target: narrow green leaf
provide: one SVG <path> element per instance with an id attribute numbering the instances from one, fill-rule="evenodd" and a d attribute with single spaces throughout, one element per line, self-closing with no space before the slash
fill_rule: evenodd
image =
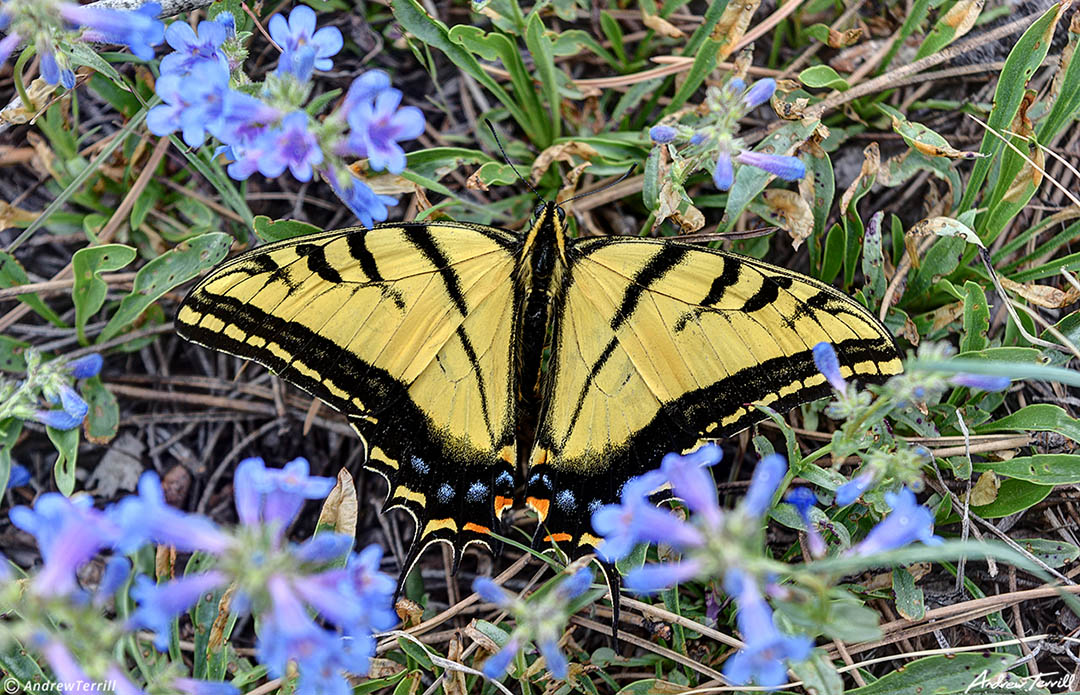
<path id="1" fill-rule="evenodd" d="M 551 42 L 545 34 L 545 28 L 538 12 L 534 10 L 527 19 L 525 41 L 533 58 L 543 92 L 545 102 L 549 111 L 548 136 L 548 143 L 561 135 L 561 100 L 556 75 L 557 71 Z"/>
<path id="2" fill-rule="evenodd" d="M 1017 430 L 1026 431 L 1050 431 L 1055 432 L 1075 441 L 1080 441 L 1080 420 L 1069 416 L 1061 406 L 1045 403 L 1039 403 L 1026 406 L 1015 412 L 993 421 L 975 427 L 974 432 L 978 434 Z"/>
<path id="3" fill-rule="evenodd" d="M 960 351 L 968 351 L 981 350 L 989 346 L 987 335 L 990 315 L 985 293 L 982 287 L 971 280 L 965 282 L 964 289 L 965 294 L 963 322 L 964 330 L 960 343 Z"/>
<path id="4" fill-rule="evenodd" d="M 1080 455 L 1064 454 L 1037 454 L 1032 456 L 1018 457 L 1005 461 L 996 461 L 976 462 L 973 467 L 978 471 L 992 471 L 999 476 L 1032 482 L 1041 485 L 1068 485 L 1080 483 Z"/>
<path id="5" fill-rule="evenodd" d="M 21 264 L 14 256 L 8 253 L 0 252 L 0 288 L 10 288 L 30 284 L 30 280 Z M 16 296 L 18 300 L 31 308 L 34 312 L 54 325 L 60 327 L 66 326 L 62 318 L 39 298 L 36 293 L 27 293 Z"/>
<path id="6" fill-rule="evenodd" d="M 915 621 L 922 620 L 926 610 L 923 590 L 916 584 L 913 576 L 906 568 L 898 567 L 893 569 L 892 578 L 892 587 L 895 598 L 896 607 L 901 616 L 909 620 Z"/>
<path id="7" fill-rule="evenodd" d="M 54 478 L 58 489 L 64 496 L 70 496 L 74 491 L 80 429 L 76 427 L 69 430 L 57 430 L 51 427 L 46 427 L 47 435 L 55 447 L 58 455 L 54 465 Z"/>
<path id="8" fill-rule="evenodd" d="M 873 683 L 847 691 L 847 695 L 935 695 L 962 692 L 970 685 L 975 676 L 985 672 L 990 677 L 1005 672 L 1017 659 L 1015 655 L 990 652 L 962 652 L 956 654 L 926 657 L 907 663 L 903 669 L 889 672 Z"/>
<path id="9" fill-rule="evenodd" d="M 275 220 L 263 215 L 259 215 L 254 218 L 253 229 L 258 237 L 265 242 L 270 242 L 283 240 L 320 232 L 324 230 L 311 224 L 295 220 Z"/>
<path id="10" fill-rule="evenodd" d="M 682 107 L 701 85 L 709 74 L 716 69 L 718 52 L 724 43 L 711 38 L 705 40 L 699 51 L 695 54 L 694 61 L 684 80 L 668 105 L 664 109 L 662 113 L 665 115 L 673 113 Z"/>

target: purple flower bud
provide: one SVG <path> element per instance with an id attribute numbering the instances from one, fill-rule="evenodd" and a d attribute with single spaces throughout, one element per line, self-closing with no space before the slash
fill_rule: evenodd
<path id="1" fill-rule="evenodd" d="M 476 577 L 473 582 L 472 589 L 482 599 L 487 602 L 503 608 L 509 607 L 512 603 L 514 599 L 512 595 L 488 577 Z"/>
<path id="2" fill-rule="evenodd" d="M 835 500 L 836 504 L 843 506 L 853 503 L 856 500 L 868 489 L 875 483 L 875 476 L 872 470 L 866 470 L 855 478 L 841 485 L 836 491 Z"/>
<path id="3" fill-rule="evenodd" d="M 886 493 L 885 500 L 892 510 L 889 515 L 875 526 L 860 543 L 849 550 L 850 554 L 864 556 L 900 548 L 918 540 L 927 545 L 938 545 L 944 540 L 933 534 L 933 515 L 929 509 L 917 503 L 914 493 L 906 488 L 902 488 L 898 493 Z"/>
<path id="4" fill-rule="evenodd" d="M 164 40 L 165 26 L 156 18 L 161 11 L 161 6 L 156 3 L 147 3 L 134 10 L 120 10 L 63 2 L 58 5 L 61 17 L 71 24 L 87 27 L 91 30 L 83 34 L 84 40 L 105 41 L 127 45 L 135 56 L 143 60 L 151 60 L 154 56 L 154 47 Z"/>
<path id="5" fill-rule="evenodd" d="M 748 515 L 754 518 L 762 518 L 771 506 L 773 497 L 787 471 L 787 463 L 783 456 L 773 453 L 761 459 L 755 467 L 747 493 L 742 502 L 742 508 Z"/>
<path id="6" fill-rule="evenodd" d="M 733 184 L 734 178 L 733 164 L 730 156 L 724 152 L 720 152 L 717 157 L 717 161 L 713 173 L 714 183 L 718 190 L 725 191 L 729 190 Z"/>
<path id="7" fill-rule="evenodd" d="M 132 565 L 129 559 L 122 555 L 113 555 L 106 561 L 101 580 L 95 592 L 94 599 L 96 603 L 103 603 L 120 589 L 130 574 Z"/>
<path id="8" fill-rule="evenodd" d="M 591 569 L 587 568 L 582 568 L 575 573 L 561 580 L 554 590 L 557 595 L 564 601 L 568 601 L 584 593 L 591 586 L 593 579 L 593 573 Z"/>
<path id="9" fill-rule="evenodd" d="M 655 593 L 679 583 L 696 578 L 702 570 L 700 560 L 687 560 L 682 562 L 673 562 L 654 564 L 648 564 L 630 571 L 625 578 L 625 586 L 636 593 L 645 594 Z"/>
<path id="10" fill-rule="evenodd" d="M 737 157 L 740 162 L 761 169 L 786 181 L 793 181 L 803 178 L 806 172 L 805 166 L 801 160 L 793 156 L 769 154 L 747 150 L 743 150 Z"/>
<path id="11" fill-rule="evenodd" d="M 0 64 L 6 62 L 15 48 L 17 48 L 21 40 L 21 36 L 17 33 L 12 32 L 0 40 Z"/>
<path id="12" fill-rule="evenodd" d="M 719 526 L 723 515 L 719 507 L 715 483 L 703 467 L 715 465 L 722 457 L 722 449 L 714 444 L 709 444 L 688 455 L 666 454 L 661 463 L 661 471 L 671 483 L 674 494 L 685 502 L 694 513 L 702 515 L 710 526 L 715 528 Z"/>
<path id="13" fill-rule="evenodd" d="M 547 668 L 551 675 L 558 679 L 566 679 L 568 675 L 568 663 L 566 658 L 559 649 L 556 639 L 545 639 L 538 641 L 537 646 L 541 654 L 545 661 Z"/>
<path id="14" fill-rule="evenodd" d="M 83 417 L 75 417 L 68 413 L 62 410 L 36 410 L 32 415 L 33 419 L 53 429 L 64 431 L 74 429 L 82 423 Z"/>
<path id="15" fill-rule="evenodd" d="M 965 373 L 953 375 L 949 380 L 953 385 L 986 391 L 995 392 L 1005 390 L 1011 385 L 1011 379 L 1006 376 L 999 376 Z"/>
<path id="16" fill-rule="evenodd" d="M 352 549 L 353 537 L 347 534 L 327 532 L 321 532 L 292 549 L 292 553 L 296 560 L 303 563 L 326 563 L 345 556 Z"/>
<path id="17" fill-rule="evenodd" d="M 657 125 L 650 128 L 649 133 L 651 139 L 656 143 L 663 144 L 672 142 L 675 138 L 678 132 L 672 127 L 667 125 Z"/>
<path id="18" fill-rule="evenodd" d="M 10 469 L 8 478 L 7 489 L 27 485 L 31 479 L 31 475 L 27 468 L 18 464 L 13 464 Z"/>
<path id="19" fill-rule="evenodd" d="M 698 132 L 691 136 L 690 141 L 690 145 L 698 145 L 704 142 L 708 139 L 708 135 L 702 132 Z"/>
<path id="20" fill-rule="evenodd" d="M 194 605 L 204 594 L 227 584 L 229 579 L 223 572 L 211 571 L 206 573 L 190 575 L 159 585 L 145 575 L 137 576 L 131 595 L 139 605 L 131 618 L 133 625 L 151 630 L 155 633 L 154 644 L 161 652 L 168 649 L 173 619 Z"/>
<path id="21" fill-rule="evenodd" d="M 744 80 L 738 77 L 732 77 L 726 84 L 726 88 L 730 93 L 735 94 L 741 93 L 747 88 Z"/>
<path id="22" fill-rule="evenodd" d="M 188 514 L 169 505 L 165 500 L 161 483 L 157 473 L 153 471 L 147 471 L 139 478 L 138 495 L 127 496 L 108 510 L 109 515 L 123 531 L 123 538 L 119 547 L 126 552 L 132 552 L 148 542 L 153 542 L 175 547 L 182 552 L 203 551 L 212 554 L 220 554 L 232 544 L 231 538 L 223 532 L 210 520 L 196 514 Z"/>
<path id="23" fill-rule="evenodd" d="M 76 379 L 81 379 L 90 378 L 100 373 L 103 365 L 103 357 L 97 353 L 92 353 L 67 362 L 67 367 Z"/>
<path id="24" fill-rule="evenodd" d="M 768 101 L 776 90 L 776 83 L 774 79 L 770 78 L 765 78 L 755 82 L 743 97 L 743 101 L 748 111 L 753 109 Z"/>
<path id="25" fill-rule="evenodd" d="M 308 475 L 309 465 L 306 459 L 298 458 L 288 463 L 281 469 L 267 469 L 261 458 L 249 458 L 238 464 L 234 479 L 234 491 L 239 518 L 246 525 L 261 523 L 274 526 L 279 540 L 298 513 L 306 500 L 324 498 L 333 488 L 336 482 L 333 478 Z"/>
<path id="26" fill-rule="evenodd" d="M 509 667 L 514 657 L 521 648 L 521 643 L 518 638 L 512 637 L 503 647 L 486 661 L 483 667 L 483 673 L 489 678 L 494 680 L 502 677 Z"/>
<path id="27" fill-rule="evenodd" d="M 62 384 L 59 389 L 59 394 L 62 407 L 64 411 L 74 418 L 81 422 L 85 417 L 88 412 L 88 405 L 72 387 L 66 384 Z"/>
<path id="28" fill-rule="evenodd" d="M 807 487 L 797 487 L 788 491 L 784 499 L 796 508 L 800 515 L 806 528 L 806 536 L 811 554 L 815 557 L 822 557 L 827 550 L 825 542 L 812 519 L 810 513 L 817 501 L 815 493 Z"/>
<path id="29" fill-rule="evenodd" d="M 827 342 L 820 342 L 814 346 L 812 352 L 814 361 L 817 368 L 826 378 L 835 391 L 846 392 L 847 384 L 841 374 L 838 358 L 832 345 Z"/>

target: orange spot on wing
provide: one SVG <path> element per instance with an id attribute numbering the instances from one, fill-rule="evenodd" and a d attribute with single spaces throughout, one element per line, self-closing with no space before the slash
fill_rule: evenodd
<path id="1" fill-rule="evenodd" d="M 483 534 L 490 534 L 490 529 L 484 526 L 470 522 L 464 524 L 463 529 L 465 531 L 471 531 Z"/>
<path id="2" fill-rule="evenodd" d="M 510 497 L 496 495 L 494 502 L 496 519 L 502 516 L 503 511 L 512 506 L 514 500 Z"/>
<path id="3" fill-rule="evenodd" d="M 528 497 L 526 500 L 527 506 L 538 513 L 540 521 L 545 521 L 549 511 L 550 504 L 550 500 L 533 497 Z"/>
<path id="4" fill-rule="evenodd" d="M 567 533 L 557 533 L 555 534 L 551 534 L 545 537 L 544 540 L 546 542 L 568 542 L 572 540 L 571 534 Z"/>

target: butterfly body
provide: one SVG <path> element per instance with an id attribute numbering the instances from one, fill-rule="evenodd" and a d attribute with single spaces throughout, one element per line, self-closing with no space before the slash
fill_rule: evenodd
<path id="1" fill-rule="evenodd" d="M 344 413 L 367 448 L 367 467 L 387 478 L 389 507 L 404 508 L 417 522 L 405 573 L 429 544 L 440 541 L 453 545 L 455 561 L 470 543 L 491 547 L 491 533 L 511 506 L 524 469 L 525 503 L 540 517 L 537 544 L 555 542 L 572 557 L 592 551 L 599 542 L 590 525 L 593 510 L 615 501 L 626 480 L 658 466 L 663 455 L 734 433 L 763 418 L 753 402 L 781 410 L 827 394 L 830 388 L 814 366 L 811 350 L 821 340 L 834 344 L 845 375 L 876 382 L 902 370 L 892 337 L 860 304 L 816 280 L 749 258 L 674 241 L 626 237 L 571 239 L 565 235 L 562 209 L 547 202 L 523 234 L 486 226 L 455 223 L 409 223 L 327 232 L 266 245 L 221 265 L 191 291 L 177 314 L 178 333 L 193 342 L 255 360 Z"/>

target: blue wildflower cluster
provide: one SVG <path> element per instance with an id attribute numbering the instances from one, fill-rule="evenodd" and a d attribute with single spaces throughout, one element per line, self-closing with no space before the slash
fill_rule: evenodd
<path id="1" fill-rule="evenodd" d="M 781 567 L 761 555 L 759 531 L 789 473 L 784 458 L 773 453 L 757 463 L 748 490 L 734 510 L 720 509 L 715 483 L 706 469 L 721 460 L 721 448 L 710 443 L 687 455 L 668 454 L 659 469 L 629 481 L 623 488 L 620 504 L 604 506 L 593 514 L 593 527 L 605 539 L 598 552 L 606 562 L 619 562 L 639 543 L 661 543 L 682 554 L 678 561 L 644 565 L 627 573 L 626 587 L 640 593 L 652 593 L 684 581 L 722 578 L 726 593 L 735 599 L 737 624 L 746 646 L 725 663 L 724 675 L 734 683 L 776 687 L 786 682 L 786 664 L 807 659 L 813 645 L 808 636 L 787 635 L 778 627 L 765 595 L 782 592 L 779 588 L 769 589 L 773 576 Z M 897 548 L 918 540 L 928 543 L 940 542 L 932 533 L 933 517 L 929 510 L 917 504 L 913 493 L 905 489 L 887 498 L 893 510 L 868 535 L 865 540 L 845 552 L 861 557 Z M 793 488 L 785 497 L 800 513 L 806 526 L 811 554 L 821 558 L 829 549 L 810 515 L 817 499 L 809 488 Z M 665 486 L 692 511 L 689 521 L 654 507 L 649 494 Z"/>
<path id="2" fill-rule="evenodd" d="M 156 18 L 162 9 L 158 3 L 146 3 L 133 12 L 83 5 L 55 0 L 6 0 L 0 8 L 0 29 L 7 33 L 0 41 L 0 63 L 4 63 L 21 43 L 31 44 L 39 57 L 41 75 L 48 84 L 60 84 L 69 89 L 75 87 L 75 77 L 66 51 L 74 41 L 123 44 L 128 47 L 136 57 L 148 61 L 154 57 L 154 47 L 163 42 L 164 25 Z"/>
<path id="3" fill-rule="evenodd" d="M 402 92 L 391 87 L 387 74 L 372 70 L 354 80 L 342 102 L 320 120 L 305 108 L 312 94 L 314 70 L 331 70 L 334 57 L 343 47 L 341 32 L 335 27 L 317 28 L 314 10 L 300 4 L 285 17 L 277 13 L 268 21 L 270 36 L 282 51 L 276 68 L 261 84 L 253 84 L 240 68 L 242 57 L 233 17 L 226 12 L 200 24 L 197 32 L 181 22 L 170 25 L 164 36 L 174 51 L 163 58 L 156 90 L 164 102 L 149 111 L 147 127 L 158 136 L 179 132 L 190 147 L 202 146 L 209 134 L 223 144 L 219 151 L 232 161 L 226 170 L 233 179 L 243 180 L 256 173 L 275 178 L 287 170 L 298 180 L 308 182 L 318 173 L 366 226 L 385 220 L 394 198 L 377 194 L 345 164 L 346 158 L 366 158 L 370 170 L 399 173 L 405 168 L 405 154 L 400 143 L 421 135 L 426 121 L 417 107 L 400 107 Z"/>
<path id="4" fill-rule="evenodd" d="M 502 647 L 484 663 L 483 671 L 486 676 L 493 679 L 501 678 L 510 666 L 512 660 L 529 642 L 536 645 L 550 674 L 559 679 L 567 679 L 569 668 L 567 660 L 557 645 L 570 614 L 570 602 L 588 589 L 593 579 L 592 570 L 584 568 L 560 579 L 552 586 L 525 599 L 510 593 L 485 576 L 474 580 L 473 589 L 482 599 L 509 613 L 516 620 L 516 627 Z"/>
<path id="5" fill-rule="evenodd" d="M 16 506 L 10 513 L 12 524 L 36 538 L 44 563 L 30 578 L 25 592 L 13 581 L 0 582 L 0 597 L 7 606 L 17 606 L 21 620 L 6 625 L 8 634 L 41 654 L 69 690 L 111 680 L 117 693 L 141 693 L 122 667 L 101 653 L 100 643 L 113 644 L 134 630 L 150 630 L 157 648 L 165 651 L 173 639 L 176 620 L 206 595 L 232 586 L 232 610 L 252 613 L 258 620 L 256 655 L 272 677 L 285 678 L 298 672 L 295 691 L 306 695 L 351 693 L 346 673 L 365 674 L 375 650 L 373 633 L 390 628 L 398 621 L 392 609 L 393 580 L 379 571 L 382 550 L 374 546 L 352 553 L 352 537 L 323 532 L 300 544 L 287 543 L 284 534 L 306 500 L 324 498 L 334 486 L 334 479 L 309 475 L 308 461 L 298 458 L 281 469 L 267 468 L 261 459 L 249 458 L 238 465 L 233 483 L 240 526 L 225 530 L 204 517 L 183 512 L 167 505 L 157 473 L 147 471 L 139 481 L 138 493 L 100 511 L 86 494 L 69 499 L 57 493 L 42 494 L 31 507 Z M 203 556 L 205 570 L 163 582 L 137 573 L 129 593 L 138 606 L 121 627 L 101 617 L 101 606 L 131 580 L 132 564 L 127 558 L 151 542 Z M 184 693 L 219 694 L 238 692 L 230 684 L 197 682 L 170 671 L 148 688 L 170 687 Z M 101 553 L 109 554 L 99 586 L 92 593 L 80 587 L 75 571 Z M 5 580 L 12 577 L 6 560 L 1 564 Z"/>
<path id="6" fill-rule="evenodd" d="M 25 380 L 15 382 L 0 378 L 0 422 L 10 417 L 38 422 L 56 430 L 69 430 L 78 427 L 86 417 L 89 406 L 72 384 L 73 380 L 87 379 L 96 376 L 103 366 L 103 357 L 95 353 L 71 360 L 54 360 L 44 363 L 39 352 L 28 349 L 26 356 L 27 369 Z"/>
<path id="7" fill-rule="evenodd" d="M 874 400 L 871 393 L 847 381 L 851 369 L 841 366 L 832 344 L 822 342 L 813 347 L 814 363 L 833 388 L 835 399 L 826 409 L 826 415 L 845 421 L 832 435 L 831 447 L 834 458 L 842 459 L 859 451 L 863 463 L 856 476 L 836 490 L 835 503 L 842 505 L 852 504 L 870 489 L 880 486 L 909 486 L 916 491 L 922 490 L 922 468 L 932 461 L 932 454 L 924 447 L 911 445 L 892 436 L 884 423 L 885 416 L 897 409 L 907 408 L 914 404 L 923 409 L 938 402 L 944 393 L 955 386 L 991 391 L 1002 391 L 1011 384 L 1009 377 L 968 374 L 951 375 L 911 368 L 888 381 L 882 388 L 882 396 Z M 945 344 L 924 343 L 919 349 L 918 358 L 939 361 L 951 355 L 951 347 Z"/>
<path id="8" fill-rule="evenodd" d="M 759 80 L 748 88 L 742 79 L 733 76 L 722 88 L 709 88 L 705 101 L 705 115 L 695 118 L 695 123 L 663 122 L 651 128 L 649 134 L 654 143 L 661 145 L 688 144 L 680 152 L 670 147 L 674 160 L 672 176 L 680 179 L 700 168 L 711 168 L 715 185 L 719 190 L 728 191 L 734 183 L 734 162 L 759 168 L 786 181 L 800 180 L 806 173 L 805 166 L 798 157 L 757 152 L 747 149 L 737 136 L 739 119 L 770 100 L 776 88 L 776 82 L 770 78 Z"/>

